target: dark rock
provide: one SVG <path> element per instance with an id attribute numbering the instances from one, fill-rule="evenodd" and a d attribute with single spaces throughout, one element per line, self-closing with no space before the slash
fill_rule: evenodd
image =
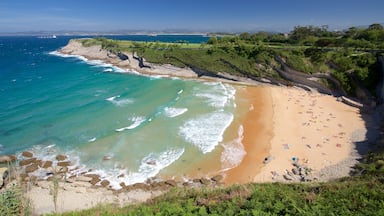
<path id="1" fill-rule="evenodd" d="M 42 161 L 41 166 L 42 168 L 46 169 L 50 167 L 52 167 L 53 162 L 51 161 Z"/>
<path id="2" fill-rule="evenodd" d="M 212 176 L 211 180 L 216 182 L 220 182 L 223 178 L 223 176 L 221 175 L 217 175 L 213 177 Z"/>
<path id="3" fill-rule="evenodd" d="M 191 184 L 189 182 L 185 182 L 181 185 L 184 187 L 188 187 L 186 188 L 191 187 Z"/>
<path id="4" fill-rule="evenodd" d="M 93 185 L 94 185 L 99 182 L 101 181 L 100 176 L 96 174 L 86 174 L 83 176 L 92 178 L 89 182 Z"/>
<path id="5" fill-rule="evenodd" d="M 123 188 L 126 188 L 127 187 L 125 183 L 123 182 L 122 181 L 119 185 Z"/>
<path id="6" fill-rule="evenodd" d="M 200 183 L 203 185 L 210 185 L 211 183 L 211 181 L 207 179 L 203 178 L 201 180 L 200 178 Z"/>
<path id="7" fill-rule="evenodd" d="M 20 167 L 21 166 L 25 166 L 36 162 L 37 159 L 35 158 L 31 158 L 29 159 L 23 160 L 19 162 Z"/>
<path id="8" fill-rule="evenodd" d="M 136 183 L 132 185 L 132 189 L 135 190 L 136 189 L 149 190 L 149 186 L 147 184 L 141 183 Z"/>
<path id="9" fill-rule="evenodd" d="M 67 156 L 65 155 L 60 155 L 62 154 L 56 156 L 56 160 L 61 161 L 63 161 L 67 159 Z"/>
<path id="10" fill-rule="evenodd" d="M 166 183 L 165 184 L 169 185 L 173 187 L 176 187 L 177 186 L 177 182 L 173 180 L 168 180 L 164 182 Z"/>
<path id="11" fill-rule="evenodd" d="M 25 172 L 28 173 L 33 172 L 38 169 L 38 165 L 35 163 L 33 164 L 32 164 L 28 166 L 25 168 Z"/>
<path id="12" fill-rule="evenodd" d="M 299 175 L 299 170 L 297 168 L 293 168 L 292 171 L 293 174 L 295 175 Z"/>
<path id="13" fill-rule="evenodd" d="M 152 182 L 150 185 L 150 189 L 153 190 L 164 190 L 168 189 L 168 187 L 169 185 L 164 182 Z"/>
<path id="14" fill-rule="evenodd" d="M 12 155 L 3 155 L 1 156 L 0 157 L 0 164 L 13 162 L 16 161 L 16 156 Z"/>
<path id="15" fill-rule="evenodd" d="M 59 166 L 66 167 L 71 165 L 71 162 L 69 161 L 60 161 L 62 162 L 58 162 L 57 165 Z"/>
<path id="16" fill-rule="evenodd" d="M 102 180 L 100 184 L 104 187 L 107 187 L 110 183 L 108 180 L 103 180 L 103 182 Z"/>
<path id="17" fill-rule="evenodd" d="M 23 151 L 22 154 L 23 157 L 32 158 L 33 157 L 33 153 L 32 153 L 28 151 Z"/>
<path id="18" fill-rule="evenodd" d="M 116 177 L 118 178 L 120 178 L 124 177 L 124 174 L 121 174 Z"/>
<path id="19" fill-rule="evenodd" d="M 127 60 L 130 58 L 128 56 L 121 52 L 118 52 L 117 56 L 118 56 L 120 60 L 125 61 L 123 60 Z"/>
<path id="20" fill-rule="evenodd" d="M 193 183 L 201 183 L 200 179 L 193 179 L 193 181 L 192 179 Z"/>
<path id="21" fill-rule="evenodd" d="M 101 181 L 100 177 L 98 176 L 93 178 L 92 179 L 90 182 L 93 186 L 94 185 Z"/>
<path id="22" fill-rule="evenodd" d="M 285 180 L 292 181 L 293 179 L 291 176 L 287 175 L 284 174 L 283 176 Z"/>

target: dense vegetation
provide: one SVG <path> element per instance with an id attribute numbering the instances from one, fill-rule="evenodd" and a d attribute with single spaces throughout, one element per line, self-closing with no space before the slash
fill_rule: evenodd
<path id="1" fill-rule="evenodd" d="M 190 67 L 199 71 L 209 72 L 215 74 L 221 72 L 257 79 L 265 78 L 279 82 L 285 81 L 275 69 L 280 68 L 282 63 L 276 60 L 277 57 L 282 59 L 287 66 L 297 71 L 307 74 L 328 74 L 337 79 L 345 91 L 352 96 L 356 96 L 356 87 L 367 89 L 373 96 L 379 76 L 377 57 L 384 50 L 384 28 L 379 24 L 373 24 L 366 28 L 360 28 L 352 27 L 342 32 L 329 31 L 327 27 L 301 26 L 296 27 L 288 34 L 282 34 L 262 32 L 254 33 L 243 33 L 238 35 L 220 36 L 212 36 L 206 44 L 190 44 L 186 42 L 175 43 L 116 41 L 103 38 L 96 38 L 96 40 L 83 40 L 84 45 L 101 44 L 103 48 L 113 52 L 128 51 L 132 52 L 152 63 L 167 63 L 182 67 Z M 332 84 L 323 79 L 319 82 L 332 89 Z"/>

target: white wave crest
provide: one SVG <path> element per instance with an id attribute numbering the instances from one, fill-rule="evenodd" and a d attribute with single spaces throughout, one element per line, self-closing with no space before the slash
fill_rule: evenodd
<path id="1" fill-rule="evenodd" d="M 95 137 L 88 139 L 88 142 L 92 142 L 96 141 L 96 137 Z"/>
<path id="2" fill-rule="evenodd" d="M 117 106 L 124 106 L 130 104 L 131 104 L 135 101 L 132 99 L 128 98 L 118 99 L 122 96 L 118 95 L 117 96 L 113 96 L 106 99 L 108 101 Z"/>
<path id="3" fill-rule="evenodd" d="M 83 56 L 78 55 L 64 54 L 61 53 L 57 51 L 51 51 L 53 52 L 49 52 L 49 54 L 65 58 L 76 58 L 86 62 L 89 60 Z"/>
<path id="4" fill-rule="evenodd" d="M 158 153 L 151 153 L 143 158 L 139 167 L 137 171 L 132 171 L 128 172 L 125 170 L 116 170 L 115 174 L 109 175 L 104 171 L 97 171 L 103 178 L 109 180 L 111 183 L 112 188 L 117 189 L 121 188 L 120 182 L 124 182 L 127 186 L 132 184 L 145 182 L 146 180 L 155 176 L 163 169 L 167 167 L 176 161 L 182 156 L 184 152 L 184 148 L 174 149 L 176 148 L 172 148 Z M 123 177 L 118 178 L 119 174 L 124 174 Z"/>
<path id="5" fill-rule="evenodd" d="M 164 109 L 164 113 L 166 116 L 171 118 L 179 116 L 183 114 L 189 110 L 186 108 L 179 108 L 171 107 L 167 107 Z"/>
<path id="6" fill-rule="evenodd" d="M 194 90 L 199 92 L 194 95 L 198 97 L 206 98 L 209 105 L 213 107 L 222 108 L 229 104 L 232 98 L 233 99 L 234 97 L 236 92 L 235 88 L 230 85 L 225 84 L 221 83 L 218 83 L 214 84 L 206 84 L 206 85 L 211 87 L 205 90 L 198 89 Z"/>
<path id="7" fill-rule="evenodd" d="M 242 124 L 239 128 L 238 133 L 238 138 L 227 143 L 223 143 L 222 145 L 224 149 L 224 150 L 221 155 L 221 159 L 222 167 L 225 169 L 230 169 L 235 167 L 239 165 L 242 161 L 245 155 L 247 154 L 242 143 L 243 137 L 243 128 Z"/>
<path id="8" fill-rule="evenodd" d="M 179 135 L 183 137 L 186 141 L 194 145 L 199 148 L 201 152 L 205 154 L 211 152 L 215 148 L 218 143 L 222 141 L 225 130 L 230 125 L 233 120 L 233 114 L 221 111 L 217 111 L 219 112 L 215 112 L 201 115 L 187 121 L 180 127 L 179 131 Z"/>
<path id="9" fill-rule="evenodd" d="M 146 121 L 146 118 L 141 116 L 137 116 L 139 117 L 133 117 L 130 119 L 133 123 L 130 125 L 126 127 L 115 129 L 116 132 L 121 132 L 125 130 L 130 130 L 136 128 L 142 124 L 142 123 Z"/>

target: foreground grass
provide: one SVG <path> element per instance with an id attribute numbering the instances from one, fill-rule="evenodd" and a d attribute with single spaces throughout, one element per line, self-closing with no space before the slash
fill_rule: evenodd
<path id="1" fill-rule="evenodd" d="M 328 183 L 298 184 L 252 184 L 233 186 L 228 188 L 195 190 L 175 189 L 167 193 L 144 204 L 128 206 L 121 208 L 117 208 L 113 206 L 101 206 L 91 209 L 78 212 L 65 213 L 61 215 L 384 215 L 384 187 L 382 187 L 384 178 L 375 177 L 370 179 L 366 178 L 356 177 Z"/>
<path id="2" fill-rule="evenodd" d="M 383 161 L 384 157 L 384 152 L 382 152 L 368 154 L 360 165 L 356 167 L 356 172 L 364 174 L 341 179 L 327 183 L 289 184 L 274 183 L 262 184 L 253 184 L 237 185 L 225 188 L 186 189 L 182 188 L 176 188 L 161 196 L 142 204 L 136 205 L 131 205 L 121 208 L 112 205 L 106 206 L 99 206 L 95 208 L 82 211 L 65 213 L 61 215 L 72 215 L 76 216 L 85 215 L 337 215 L 384 215 L 384 165 Z"/>
<path id="3" fill-rule="evenodd" d="M 31 210 L 32 210 L 30 202 L 25 198 L 24 198 L 22 190 L 17 186 L 12 186 L 7 189 L 7 190 L 0 192 L 0 215 L 3 216 L 24 215 L 31 215 Z"/>

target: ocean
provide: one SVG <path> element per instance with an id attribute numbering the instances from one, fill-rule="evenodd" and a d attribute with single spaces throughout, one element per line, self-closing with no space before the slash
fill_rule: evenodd
<path id="1" fill-rule="evenodd" d="M 0 37 L 0 154 L 18 154 L 27 149 L 40 157 L 53 160 L 59 152 L 68 155 L 78 168 L 76 172 L 91 171 L 112 182 L 112 187 L 119 188 L 119 182 L 123 182 L 127 185 L 145 181 L 149 178 L 157 176 L 164 178 L 186 178 L 211 175 L 238 165 L 245 153 L 241 144 L 242 130 L 241 122 L 246 112 L 242 105 L 246 102 L 237 95 L 244 88 L 218 82 L 208 82 L 138 75 L 99 61 L 92 61 L 79 57 L 61 55 L 54 51 L 67 44 L 72 37 L 58 37 L 57 39 L 30 37 Z M 176 41 L 205 42 L 207 38 L 199 36 L 138 36 L 126 36 L 116 38 L 149 41 Z"/>

